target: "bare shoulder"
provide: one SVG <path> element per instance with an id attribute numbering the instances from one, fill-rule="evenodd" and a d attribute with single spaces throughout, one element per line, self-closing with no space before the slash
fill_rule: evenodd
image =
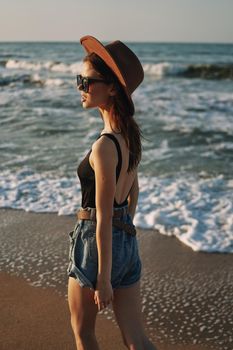
<path id="1" fill-rule="evenodd" d="M 91 159 L 94 163 L 95 161 L 96 160 L 101 159 L 104 161 L 112 163 L 112 162 L 116 163 L 117 161 L 117 153 L 116 148 L 112 140 L 107 137 L 101 137 L 95 141 L 92 146 L 92 150 Z"/>
<path id="2" fill-rule="evenodd" d="M 106 137 L 101 137 L 95 141 L 92 146 L 92 151 L 94 151 L 96 153 L 100 152 L 101 153 L 108 153 L 109 155 L 109 150 L 114 150 L 115 148 L 115 146 L 110 138 Z"/>

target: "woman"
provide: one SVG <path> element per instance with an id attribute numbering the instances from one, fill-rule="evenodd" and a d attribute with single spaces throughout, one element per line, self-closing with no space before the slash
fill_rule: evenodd
<path id="1" fill-rule="evenodd" d="M 88 55 L 83 60 L 82 74 L 77 76 L 77 85 L 81 95 L 82 108 L 98 108 L 102 119 L 104 123 L 104 127 L 91 149 L 79 165 L 77 172 L 80 179 L 82 194 L 82 205 L 78 212 L 78 219 L 73 231 L 70 232 L 70 263 L 67 271 L 69 276 L 68 287 L 68 299 L 71 316 L 71 324 L 75 337 L 77 349 L 93 350 L 99 349 L 95 335 L 95 324 L 97 312 L 103 309 L 112 302 L 113 308 L 124 342 L 128 349 L 156 349 L 145 334 L 142 319 L 140 293 L 141 261 L 139 256 L 135 228 L 132 221 L 134 216 L 138 197 L 138 184 L 137 169 L 141 156 L 140 130 L 133 117 L 134 111 L 134 106 L 130 95 L 142 81 L 144 77 L 142 66 L 136 55 L 125 45 L 121 41 L 116 41 L 104 46 L 95 38 L 91 36 L 84 36 L 80 40 Z"/>

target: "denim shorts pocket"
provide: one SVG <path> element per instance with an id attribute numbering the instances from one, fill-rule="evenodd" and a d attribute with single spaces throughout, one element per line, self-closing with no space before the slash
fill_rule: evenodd
<path id="1" fill-rule="evenodd" d="M 70 258 L 74 247 L 74 246 L 76 238 L 79 233 L 81 225 L 81 222 L 77 222 L 74 227 L 73 230 L 68 233 L 69 241 L 69 256 Z"/>
<path id="2" fill-rule="evenodd" d="M 81 224 L 81 222 L 79 221 L 77 221 L 74 226 L 72 231 L 69 232 L 69 235 L 70 239 L 74 238 L 75 234 L 78 230 L 78 229 Z"/>

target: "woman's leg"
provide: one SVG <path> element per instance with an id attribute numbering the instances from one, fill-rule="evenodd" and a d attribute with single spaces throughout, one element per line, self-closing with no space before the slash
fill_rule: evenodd
<path id="1" fill-rule="evenodd" d="M 98 310 L 98 305 L 95 304 L 94 299 L 94 290 L 92 290 L 88 287 L 81 287 L 75 279 L 69 276 L 68 287 L 68 299 L 69 307 L 71 315 L 71 325 L 74 333 L 77 349 L 78 350 L 99 350 L 98 344 L 95 335 L 95 325 L 96 317 Z"/>
<path id="2" fill-rule="evenodd" d="M 130 287 L 124 288 L 114 289 L 113 308 L 117 322 L 121 331 L 124 342 L 128 349 L 133 350 L 156 350 L 156 348 L 148 338 L 145 333 L 143 322 L 142 318 L 140 290 L 140 281 Z"/>

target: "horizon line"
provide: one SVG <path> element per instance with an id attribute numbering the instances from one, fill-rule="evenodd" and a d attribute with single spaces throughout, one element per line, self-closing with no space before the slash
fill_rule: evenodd
<path id="1" fill-rule="evenodd" d="M 132 40 L 121 40 L 122 42 L 129 43 L 134 43 L 151 44 L 155 43 L 162 44 L 201 44 L 233 44 L 233 40 L 232 42 L 224 41 L 174 41 L 144 41 L 138 40 L 140 41 Z M 79 43 L 79 40 L 75 41 L 76 40 L 0 40 L 0 43 L 50 43 Z M 114 40 L 110 39 L 112 40 L 101 40 L 102 43 L 109 43 Z"/>

